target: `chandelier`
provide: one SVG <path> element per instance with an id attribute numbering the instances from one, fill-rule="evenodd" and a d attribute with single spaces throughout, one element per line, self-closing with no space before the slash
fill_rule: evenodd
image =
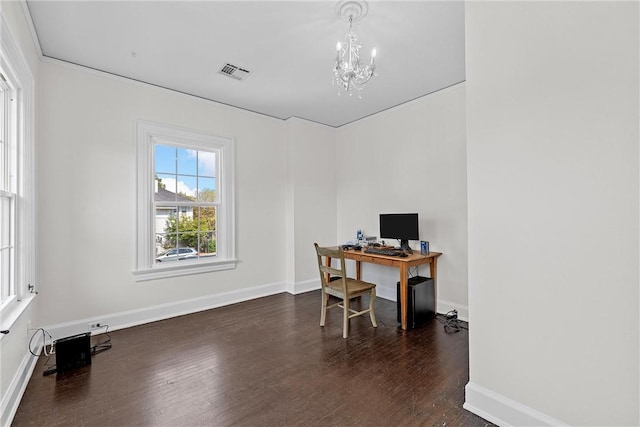
<path id="1" fill-rule="evenodd" d="M 360 19 L 366 14 L 367 9 L 366 2 L 362 1 L 357 1 L 348 0 L 339 2 L 336 8 L 339 16 L 344 20 L 348 19 L 349 25 L 345 38 L 344 43 L 338 42 L 336 46 L 336 58 L 334 66 L 334 83 L 343 88 L 351 97 L 353 90 L 357 90 L 359 98 L 361 98 L 360 92 L 375 74 L 376 66 L 375 62 L 376 48 L 372 49 L 370 62 L 366 65 L 361 64 L 359 51 L 362 46 L 358 43 L 358 39 L 352 27 L 353 21 Z M 339 90 L 338 95 L 342 94 Z"/>

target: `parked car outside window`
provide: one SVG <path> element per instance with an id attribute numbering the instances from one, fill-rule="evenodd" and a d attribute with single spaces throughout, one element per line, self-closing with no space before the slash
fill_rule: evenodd
<path id="1" fill-rule="evenodd" d="M 198 252 L 193 248 L 173 248 L 156 257 L 156 262 L 174 261 L 181 260 L 190 259 L 194 259 L 198 258 Z"/>

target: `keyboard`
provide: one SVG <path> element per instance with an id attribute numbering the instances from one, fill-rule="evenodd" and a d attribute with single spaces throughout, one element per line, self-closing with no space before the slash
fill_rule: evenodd
<path id="1" fill-rule="evenodd" d="M 389 256 L 406 256 L 402 250 L 390 249 L 384 249 L 372 247 L 369 247 L 364 250 L 365 253 Z"/>

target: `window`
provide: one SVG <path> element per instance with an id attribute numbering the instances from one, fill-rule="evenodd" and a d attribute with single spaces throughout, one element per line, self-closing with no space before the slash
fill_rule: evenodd
<path id="1" fill-rule="evenodd" d="M 189 149 L 184 147 L 154 143 L 154 155 L 155 183 L 154 187 L 155 217 L 156 255 L 171 255 L 171 257 L 161 256 L 156 259 L 156 263 L 171 260 L 183 260 L 217 256 L 216 247 L 216 212 L 219 202 L 216 196 L 216 170 L 220 169 L 217 163 L 216 151 Z"/>
<path id="2" fill-rule="evenodd" d="M 15 195 L 15 186 L 12 178 L 16 168 L 14 163 L 15 147 L 12 146 L 16 115 L 13 107 L 16 103 L 15 92 L 9 85 L 4 76 L 0 71 L 0 286 L 1 290 L 0 297 L 0 303 L 5 303 L 16 294 L 15 283 Z"/>
<path id="3" fill-rule="evenodd" d="M 138 210 L 138 242 L 136 267 L 134 274 L 137 281 L 235 268 L 234 192 L 233 171 L 234 148 L 232 139 L 219 137 L 200 132 L 140 121 L 137 125 L 138 131 Z"/>
<path id="4" fill-rule="evenodd" d="M 20 301 L 31 301 L 26 297 L 30 286 L 35 286 L 34 255 L 35 250 L 34 233 L 35 224 L 33 208 L 34 203 L 33 116 L 33 78 L 13 40 L 3 19 L 0 19 L 0 324 L 0 329 L 9 329 L 25 307 Z"/>

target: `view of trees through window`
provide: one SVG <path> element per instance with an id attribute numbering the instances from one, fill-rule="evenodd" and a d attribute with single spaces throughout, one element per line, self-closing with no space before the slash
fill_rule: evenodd
<path id="1" fill-rule="evenodd" d="M 190 149 L 182 147 L 156 144 L 154 148 L 155 170 L 155 190 L 154 200 L 155 204 L 156 262 L 162 262 L 176 260 L 194 259 L 216 255 L 216 217 L 217 209 L 216 180 L 216 152 Z"/>

